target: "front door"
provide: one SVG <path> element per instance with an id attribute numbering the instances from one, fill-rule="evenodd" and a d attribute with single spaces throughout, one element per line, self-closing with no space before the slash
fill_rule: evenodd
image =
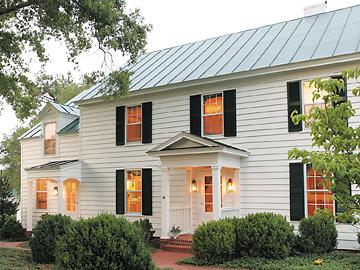
<path id="1" fill-rule="evenodd" d="M 65 182 L 65 208 L 66 214 L 70 216 L 74 219 L 78 219 L 78 189 L 79 185 L 78 181 L 73 180 L 69 180 Z"/>
<path id="2" fill-rule="evenodd" d="M 202 208 L 203 208 L 201 212 L 203 213 L 202 218 L 202 222 L 207 222 L 213 219 L 213 185 L 212 176 L 206 175 L 204 176 L 203 189 L 203 193 Z"/>

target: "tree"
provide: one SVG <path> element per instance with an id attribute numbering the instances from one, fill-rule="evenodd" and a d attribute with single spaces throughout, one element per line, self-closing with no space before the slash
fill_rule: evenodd
<path id="1" fill-rule="evenodd" d="M 17 209 L 19 205 L 19 202 L 14 198 L 14 194 L 13 189 L 7 176 L 5 175 L 0 171 L 0 227 L 3 225 L 7 217 L 11 216 L 16 214 Z"/>
<path id="2" fill-rule="evenodd" d="M 33 126 L 37 124 L 39 119 L 33 118 L 28 126 L 18 127 L 15 130 L 11 135 L 5 136 L 1 142 L 0 149 L 0 164 L 5 167 L 3 172 L 9 179 L 13 187 L 17 193 L 20 193 L 21 166 L 21 147 L 18 138 Z M 66 76 L 44 76 L 38 79 L 41 91 L 47 91 L 48 95 L 47 96 L 48 100 L 63 104 L 65 103 L 86 89 L 95 84 L 98 77 L 98 74 L 88 74 L 84 76 L 82 83 L 76 83 L 70 74 Z"/>
<path id="3" fill-rule="evenodd" d="M 32 80 L 29 71 L 29 55 L 33 55 L 43 64 L 48 61 L 47 51 L 45 42 L 51 39 L 63 42 L 67 46 L 68 60 L 76 63 L 76 57 L 81 53 L 90 49 L 94 44 L 106 55 L 111 55 L 111 51 L 119 51 L 129 56 L 130 62 L 134 62 L 138 55 L 144 51 L 147 33 L 152 27 L 146 24 L 138 9 L 127 12 L 125 0 L 9 0 L 0 2 L 0 97 L 11 105 L 20 119 L 28 118 L 38 106 L 42 99 L 43 94 L 36 81 Z M 114 87 L 110 88 L 115 92 L 127 93 L 130 73 L 124 70 L 120 70 L 110 74 Z"/>
<path id="4" fill-rule="evenodd" d="M 349 122 L 350 119 L 355 116 L 355 111 L 350 100 L 345 101 L 340 95 L 344 88 L 344 79 L 333 79 L 325 80 L 318 78 L 311 82 L 316 88 L 313 94 L 313 100 L 323 99 L 325 103 L 325 107 L 313 107 L 308 114 L 299 114 L 295 110 L 292 114 L 292 118 L 295 124 L 305 121 L 310 123 L 311 129 L 310 134 L 312 141 L 313 150 L 296 149 L 289 150 L 289 159 L 299 159 L 306 163 L 312 164 L 312 167 L 317 171 L 321 172 L 324 176 L 323 184 L 328 186 L 337 202 L 348 210 L 348 214 L 352 215 L 355 212 L 360 212 L 360 194 L 351 195 L 349 191 L 350 185 L 355 185 L 360 188 L 360 127 Z M 360 67 L 343 71 L 342 75 L 345 80 L 357 80 L 360 76 Z M 353 96 L 360 96 L 360 87 L 357 87 L 352 90 Z M 324 92 L 323 98 L 319 93 Z"/>

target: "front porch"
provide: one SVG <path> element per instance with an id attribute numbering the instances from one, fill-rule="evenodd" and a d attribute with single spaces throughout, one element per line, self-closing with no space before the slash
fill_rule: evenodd
<path id="1" fill-rule="evenodd" d="M 240 164 L 241 158 L 246 158 L 249 154 L 247 151 L 223 144 L 216 141 L 200 137 L 186 133 L 181 133 L 149 152 L 150 155 L 160 157 L 162 167 L 161 172 L 161 188 L 162 192 L 161 197 L 161 239 L 169 239 L 171 236 L 171 231 L 172 227 L 179 227 L 182 234 L 189 234 L 193 233 L 196 227 L 204 222 L 215 220 L 226 217 L 240 216 L 240 205 L 239 200 L 240 182 Z"/>

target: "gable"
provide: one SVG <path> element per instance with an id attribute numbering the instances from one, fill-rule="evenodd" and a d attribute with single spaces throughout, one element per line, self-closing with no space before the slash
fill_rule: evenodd
<path id="1" fill-rule="evenodd" d="M 182 149 L 193 148 L 206 147 L 210 147 L 201 143 L 190 140 L 187 138 L 183 138 L 173 143 L 167 147 L 162 150 Z"/>

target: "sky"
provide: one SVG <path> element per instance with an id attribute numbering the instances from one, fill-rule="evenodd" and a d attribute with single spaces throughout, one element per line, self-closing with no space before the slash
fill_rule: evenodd
<path id="1" fill-rule="evenodd" d="M 147 51 L 151 51 L 209 38 L 288 20 L 302 17 L 304 7 L 324 1 L 318 0 L 224 0 L 127 0 L 128 9 L 139 8 L 147 23 L 152 24 L 153 29 L 148 38 Z M 46 67 L 47 72 L 51 74 L 65 74 L 70 71 L 76 76 L 89 72 L 101 69 L 108 71 L 102 64 L 103 57 L 101 52 L 94 49 L 81 55 L 78 59 L 79 65 L 77 69 L 66 61 L 65 47 L 55 42 L 49 42 L 47 46 L 49 56 L 51 60 Z M 0 114 L 0 141 L 4 135 L 10 135 L 15 127 L 20 124 L 10 106 L 5 105 Z M 360 0 L 328 0 L 328 10 L 333 10 L 354 5 L 360 4 Z M 118 52 L 114 57 L 114 68 L 121 66 L 126 60 Z M 35 74 L 38 67 L 35 62 L 31 68 Z"/>

